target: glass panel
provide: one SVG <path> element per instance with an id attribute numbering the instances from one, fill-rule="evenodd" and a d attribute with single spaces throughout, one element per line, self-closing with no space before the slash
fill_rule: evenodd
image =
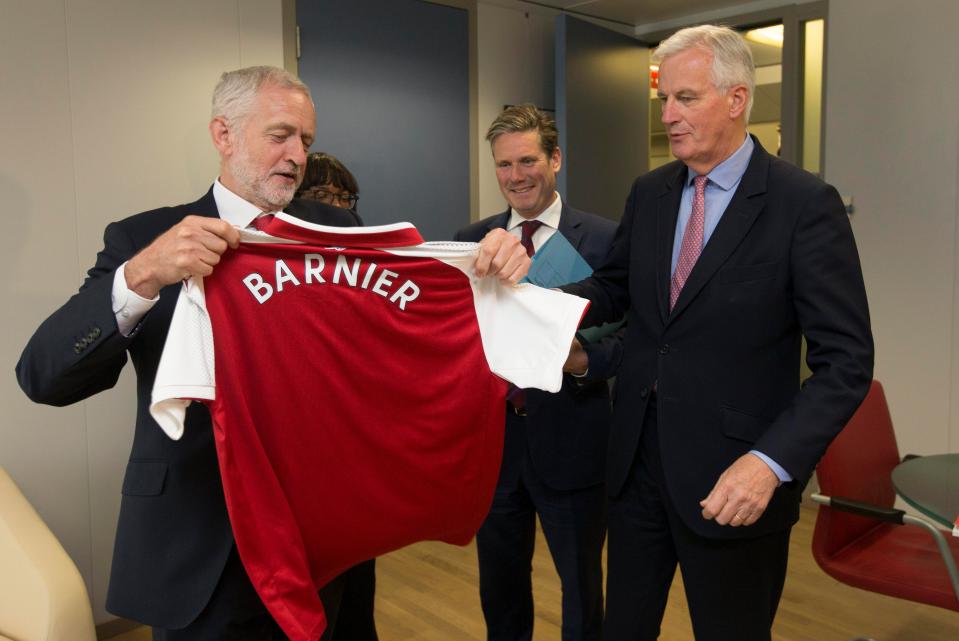
<path id="1" fill-rule="evenodd" d="M 818 175 L 821 171 L 821 130 L 824 30 L 824 19 L 818 19 L 804 23 L 802 127 L 802 145 L 801 164 L 804 169 Z"/>
<path id="2" fill-rule="evenodd" d="M 771 155 L 779 155 L 780 149 L 782 77 L 782 57 L 784 30 L 783 23 L 748 30 L 743 33 L 752 51 L 756 70 L 756 84 L 753 107 L 749 120 L 748 129 Z"/>

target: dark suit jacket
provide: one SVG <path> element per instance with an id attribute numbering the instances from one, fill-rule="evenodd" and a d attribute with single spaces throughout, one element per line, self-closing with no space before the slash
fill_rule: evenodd
<path id="1" fill-rule="evenodd" d="M 609 445 L 608 484 L 611 496 L 621 491 L 637 450 L 644 413 L 653 385 L 657 384 L 658 431 L 665 478 L 673 504 L 686 524 L 701 535 L 713 537 L 748 537 L 786 528 L 797 519 L 800 493 L 826 448 L 864 398 L 872 375 L 873 347 L 864 284 L 851 227 L 836 190 L 819 179 L 767 153 L 754 138 L 756 148 L 737 191 L 693 269 L 672 313 L 668 308 L 672 248 L 686 166 L 676 161 L 635 180 L 608 263 L 582 283 L 562 288 L 592 300 L 585 325 L 612 318 L 627 311 L 628 325 Z M 702 518 L 699 504 L 728 465 L 753 448 L 773 458 L 797 480 L 781 485 L 761 519 L 749 528 L 722 527 Z M 799 361 L 802 334 L 808 342 L 807 362 L 814 375 L 799 390 Z"/>
<path id="2" fill-rule="evenodd" d="M 547 485 L 559 490 L 577 489 L 600 483 L 604 480 L 607 442 L 611 410 L 606 378 L 614 375 L 622 350 L 622 343 L 617 335 L 587 347 L 590 362 L 588 379 L 578 381 L 564 373 L 562 391 L 552 394 L 538 390 L 526 390 L 528 449 L 536 471 Z M 576 210 L 564 204 L 557 233 L 561 233 L 592 267 L 598 266 L 607 255 L 617 225 L 608 219 Z M 458 232 L 454 240 L 478 242 L 492 229 L 507 227 L 510 211 L 481 220 Z M 506 443 L 509 450 L 511 440 L 507 436 Z"/>
<path id="3" fill-rule="evenodd" d="M 180 628 L 192 622 L 209 600 L 233 543 L 217 463 L 209 414 L 205 406 L 196 402 L 188 408 L 184 436 L 179 442 L 169 439 L 149 415 L 150 397 L 156 370 L 180 287 L 179 283 L 162 289 L 158 302 L 129 337 L 120 335 L 110 301 L 115 269 L 187 215 L 218 216 L 212 190 L 195 203 L 141 213 L 109 225 L 104 232 L 104 245 L 79 292 L 44 322 L 29 341 L 17 366 L 18 382 L 29 397 L 36 402 L 61 406 L 80 401 L 114 385 L 129 355 L 136 370 L 138 407 L 133 444 L 122 488 L 122 498 L 106 609 L 120 616 L 163 628 Z M 355 215 L 346 210 L 296 200 L 285 211 L 313 222 L 341 226 L 357 225 Z"/>

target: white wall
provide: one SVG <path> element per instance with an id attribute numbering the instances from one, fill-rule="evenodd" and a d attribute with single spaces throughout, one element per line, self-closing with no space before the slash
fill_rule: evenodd
<path id="1" fill-rule="evenodd" d="M 3 334 L 0 338 L 0 358 L 8 374 L 0 379 L 0 397 L 5 417 L 0 423 L 0 460 L 60 539 L 87 581 L 98 623 L 109 619 L 103 608 L 123 471 L 129 450 L 134 413 L 132 374 L 127 370 L 117 389 L 66 409 L 32 405 L 18 389 L 12 370 L 23 346 L 40 321 L 76 290 L 101 245 L 102 230 L 109 221 L 149 208 L 191 200 L 203 194 L 217 174 L 217 159 L 206 130 L 212 89 L 222 71 L 252 64 L 282 64 L 281 0 L 169 0 L 162 2 L 135 0 L 0 0 L 0 141 L 0 199 L 6 205 L 0 259 Z"/>
<path id="2" fill-rule="evenodd" d="M 956 284 L 959 201 L 959 50 L 955 43 L 954 25 L 959 23 L 959 4 L 952 0 L 925 0 L 917 5 L 893 0 L 831 0 L 827 25 L 827 56 L 824 176 L 845 195 L 854 197 L 856 211 L 852 219 L 862 259 L 876 342 L 876 378 L 884 382 L 901 451 L 922 454 L 959 451 L 959 329 L 959 297 Z"/>

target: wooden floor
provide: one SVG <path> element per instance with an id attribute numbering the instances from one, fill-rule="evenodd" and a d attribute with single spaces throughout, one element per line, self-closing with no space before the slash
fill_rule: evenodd
<path id="1" fill-rule="evenodd" d="M 912 603 L 851 588 L 834 581 L 820 570 L 811 556 L 810 547 L 815 510 L 804 506 L 800 522 L 793 531 L 789 572 L 773 635 L 774 641 L 844 641 L 858 636 L 871 637 L 879 641 L 959 641 L 959 613 Z M 377 567 L 378 586 L 375 617 L 382 641 L 482 641 L 486 636 L 478 598 L 476 553 L 473 545 L 461 548 L 438 543 L 421 543 L 379 559 Z M 533 579 L 536 610 L 534 641 L 558 641 L 560 637 L 560 587 L 544 541 L 541 536 L 537 542 Z M 670 597 L 661 637 L 662 641 L 692 641 L 692 635 L 681 584 L 678 575 Z M 141 629 L 116 637 L 113 641 L 149 641 L 149 634 Z"/>

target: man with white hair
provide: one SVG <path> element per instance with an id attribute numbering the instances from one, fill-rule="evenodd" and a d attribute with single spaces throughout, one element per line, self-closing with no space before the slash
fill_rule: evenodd
<path id="1" fill-rule="evenodd" d="M 148 413 L 151 390 L 182 279 L 212 274 L 224 252 L 239 244 L 239 229 L 256 225 L 256 218 L 282 210 L 315 223 L 337 226 L 355 226 L 358 220 L 351 211 L 292 199 L 303 176 L 308 149 L 315 138 L 315 113 L 309 89 L 293 75 L 274 67 L 252 67 L 224 73 L 214 92 L 210 134 L 221 159 L 219 177 L 204 196 L 194 203 L 144 212 L 109 225 L 104 232 L 104 245 L 79 292 L 40 326 L 26 347 L 16 368 L 20 385 L 32 400 L 56 406 L 76 402 L 114 385 L 129 353 L 137 372 L 138 408 L 133 445 L 124 480 L 107 604 L 109 612 L 151 625 L 155 641 L 260 640 L 285 638 L 257 595 L 239 559 L 225 505 L 209 412 L 203 404 L 192 404 L 187 411 L 184 435 L 176 442 L 167 437 Z M 484 238 L 475 267 L 479 275 L 490 273 L 516 283 L 530 265 L 520 242 L 504 232 Z M 338 595 L 335 583 L 321 593 L 329 622 L 324 640 L 334 633 Z"/>
<path id="2" fill-rule="evenodd" d="M 627 312 L 628 324 L 609 444 L 607 487 L 609 492 L 607 614 L 604 631 L 608 641 L 650 641 L 658 637 L 671 581 L 680 566 L 695 637 L 700 641 L 767 641 L 785 580 L 790 529 L 797 519 L 800 495 L 821 456 L 865 396 L 872 373 L 873 347 L 864 285 L 852 230 L 836 190 L 815 177 L 767 153 L 746 128 L 754 90 L 754 65 L 744 38 L 730 29 L 708 25 L 680 30 L 656 49 L 662 117 L 676 161 L 635 180 L 607 263 L 586 280 L 562 289 L 591 299 L 586 325 L 614 319 Z M 806 336 L 811 377 L 799 386 L 801 339 Z"/>

